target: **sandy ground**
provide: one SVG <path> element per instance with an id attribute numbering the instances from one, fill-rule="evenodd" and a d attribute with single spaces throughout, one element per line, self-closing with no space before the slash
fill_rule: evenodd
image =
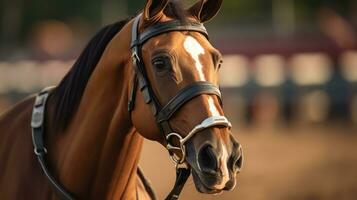
<path id="1" fill-rule="evenodd" d="M 325 126 L 311 127 L 277 128 L 246 128 L 236 132 L 240 142 L 244 146 L 245 161 L 242 173 L 238 175 L 238 186 L 233 192 L 226 192 L 219 196 L 199 194 L 196 190 L 191 178 L 187 183 L 181 197 L 184 200 L 197 200 L 201 199 L 210 200 L 216 199 L 227 200 L 239 199 L 250 200 L 269 200 L 282 199 L 297 200 L 301 199 L 308 200 L 333 200 L 350 200 L 357 199 L 357 128 L 338 126 Z M 163 199 L 173 186 L 175 169 L 173 165 L 169 159 L 166 150 L 158 144 L 146 141 L 144 146 L 141 161 L 142 167 L 157 193 L 159 199 Z"/>
<path id="2" fill-rule="evenodd" d="M 357 200 L 357 128 L 346 125 L 326 125 L 314 126 L 272 127 L 262 127 L 252 126 L 244 128 L 238 128 L 235 132 L 239 142 L 243 145 L 245 160 L 242 173 L 238 175 L 238 185 L 234 191 L 224 193 L 219 196 L 200 194 L 196 191 L 192 178 L 188 181 L 181 196 L 180 200 L 234 200 L 238 199 L 249 200 Z M 154 142 L 145 141 L 140 164 L 146 175 L 150 179 L 159 199 L 164 199 L 171 189 L 174 183 L 175 169 L 164 147 Z M 0 106 L 5 105 L 9 102 L 0 102 Z"/>

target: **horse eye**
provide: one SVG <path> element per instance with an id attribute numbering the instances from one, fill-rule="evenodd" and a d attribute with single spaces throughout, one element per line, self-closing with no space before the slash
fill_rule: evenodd
<path id="1" fill-rule="evenodd" d="M 170 64 L 168 60 L 168 58 L 154 58 L 152 62 L 153 66 L 159 71 L 161 71 L 165 70 L 169 68 Z"/>
<path id="2" fill-rule="evenodd" d="M 166 68 L 165 67 L 165 62 L 161 60 L 157 60 L 159 61 L 154 61 L 153 65 L 157 68 L 160 69 Z"/>

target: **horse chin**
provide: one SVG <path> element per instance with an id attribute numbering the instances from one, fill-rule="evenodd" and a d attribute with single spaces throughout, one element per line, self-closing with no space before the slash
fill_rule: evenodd
<path id="1" fill-rule="evenodd" d="M 198 192 L 206 194 L 212 194 L 217 195 L 222 194 L 223 190 L 216 189 L 208 187 L 201 178 L 198 174 L 198 173 L 193 170 L 192 169 L 192 174 L 195 185 L 196 188 Z"/>

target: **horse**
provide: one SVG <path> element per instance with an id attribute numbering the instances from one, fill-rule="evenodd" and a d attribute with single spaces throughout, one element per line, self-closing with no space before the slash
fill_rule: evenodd
<path id="1" fill-rule="evenodd" d="M 138 166 L 139 157 L 144 139 L 154 140 L 167 149 L 175 165 L 177 173 L 176 184 L 166 199 L 177 199 L 188 177 L 192 173 L 196 188 L 200 193 L 215 194 L 234 189 L 236 182 L 236 175 L 241 171 L 243 160 L 242 147 L 233 136 L 231 132 L 231 124 L 224 115 L 219 85 L 218 73 L 222 62 L 222 55 L 209 41 L 207 32 L 203 25 L 217 14 L 222 4 L 222 0 L 199 0 L 186 10 L 178 1 L 164 0 L 147 0 L 142 11 L 134 17 L 104 27 L 93 37 L 70 70 L 56 87 L 44 90 L 21 101 L 0 116 L 0 200 L 25 199 L 156 199 L 154 194 Z"/>

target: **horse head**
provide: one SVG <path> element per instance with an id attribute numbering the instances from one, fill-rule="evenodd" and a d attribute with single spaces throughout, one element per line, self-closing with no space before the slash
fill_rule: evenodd
<path id="1" fill-rule="evenodd" d="M 142 13 L 133 24 L 132 46 L 134 74 L 130 101 L 134 101 L 135 106 L 131 111 L 132 122 L 139 133 L 146 138 L 157 141 L 168 149 L 173 159 L 177 165 L 185 165 L 191 169 L 197 190 L 203 193 L 219 193 L 225 190 L 232 190 L 236 184 L 236 174 L 241 171 L 243 156 L 241 146 L 233 136 L 231 132 L 231 124 L 224 115 L 219 88 L 219 72 L 222 61 L 222 54 L 209 42 L 207 34 L 202 24 L 213 18 L 219 11 L 222 1 L 210 0 L 201 0 L 188 9 L 184 9 L 177 4 L 167 0 L 148 0 Z"/>

